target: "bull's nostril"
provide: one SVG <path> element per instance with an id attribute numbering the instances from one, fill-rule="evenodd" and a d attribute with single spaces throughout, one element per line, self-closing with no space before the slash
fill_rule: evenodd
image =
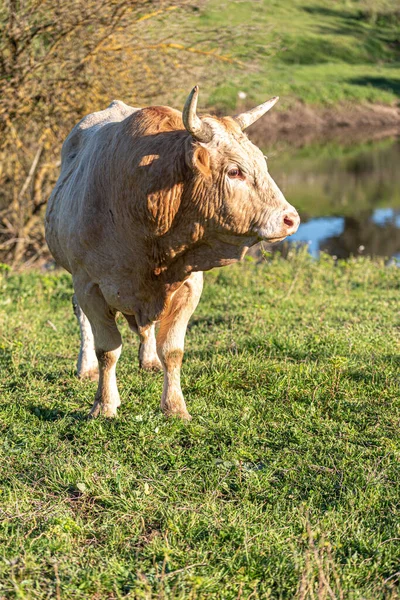
<path id="1" fill-rule="evenodd" d="M 290 218 L 286 216 L 285 218 L 284 216 L 284 221 L 285 225 L 287 225 L 289 227 L 293 227 L 294 223 L 294 221 Z"/>

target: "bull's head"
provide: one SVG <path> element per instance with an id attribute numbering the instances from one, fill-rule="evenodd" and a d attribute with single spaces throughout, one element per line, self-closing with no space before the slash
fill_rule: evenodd
<path id="1" fill-rule="evenodd" d="M 220 231 L 241 236 L 247 236 L 254 240 L 265 240 L 269 242 L 280 241 L 297 231 L 300 221 L 297 211 L 287 202 L 282 193 L 268 172 L 266 159 L 260 150 L 251 142 L 243 131 L 268 111 L 278 101 L 276 97 L 253 109 L 234 117 L 219 118 L 210 116 L 200 118 L 197 114 L 198 86 L 196 86 L 187 99 L 182 115 L 184 126 L 194 140 L 191 146 L 190 160 L 192 167 L 204 181 L 204 189 L 212 193 L 205 193 L 205 203 L 209 202 L 211 196 L 213 206 L 209 213 L 218 224 Z"/>

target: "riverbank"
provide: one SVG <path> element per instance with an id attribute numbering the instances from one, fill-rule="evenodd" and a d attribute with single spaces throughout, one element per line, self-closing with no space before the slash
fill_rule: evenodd
<path id="1" fill-rule="evenodd" d="M 137 372 L 138 340 L 120 319 L 125 346 L 117 369 L 122 402 L 117 420 L 85 420 L 95 392 L 95 384 L 76 380 L 74 372 L 78 349 L 78 328 L 71 306 L 71 280 L 69 275 L 28 273 L 0 278 L 0 328 L 4 333 L 0 347 L 0 417 L 2 465 L 1 481 L 0 542 L 4 559 L 0 564 L 0 596 L 15 598 L 171 597 L 176 598 L 312 598 L 310 590 L 324 598 L 334 594 L 336 598 L 394 599 L 398 574 L 399 470 L 397 433 L 399 408 L 396 322 L 398 305 L 398 269 L 365 259 L 336 263 L 326 255 L 319 263 L 300 253 L 289 262 L 278 258 L 257 266 L 249 262 L 207 273 L 203 297 L 189 325 L 183 371 L 183 388 L 193 419 L 189 424 L 163 418 L 159 409 L 163 375 Z"/>
<path id="2" fill-rule="evenodd" d="M 249 136 L 254 143 L 265 149 L 271 144 L 294 147 L 302 147 L 313 142 L 337 142 L 345 145 L 368 141 L 375 141 L 389 137 L 400 135 L 400 107 L 381 104 L 362 104 L 342 103 L 333 107 L 313 106 L 294 101 L 290 109 L 281 111 L 273 109 L 248 130 Z"/>

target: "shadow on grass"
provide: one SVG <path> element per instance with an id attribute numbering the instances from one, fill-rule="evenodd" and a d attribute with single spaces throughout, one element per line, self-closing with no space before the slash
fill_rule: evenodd
<path id="1" fill-rule="evenodd" d="M 69 417 L 76 421 L 88 421 L 88 411 L 74 411 L 70 412 L 57 408 L 48 408 L 38 405 L 29 405 L 27 408 L 28 411 L 42 421 L 49 422 L 54 422 L 62 419 L 66 417 Z"/>
<path id="2" fill-rule="evenodd" d="M 232 323 L 239 323 L 244 321 L 244 317 L 240 315 L 231 315 L 227 316 L 217 315 L 219 316 L 207 317 L 193 317 L 190 321 L 188 325 L 188 331 L 195 327 L 203 326 L 210 327 L 214 328 L 220 325 L 232 325 Z"/>
<path id="3" fill-rule="evenodd" d="M 54 370 L 54 367 L 40 369 L 36 368 L 30 368 L 30 363 L 24 362 L 14 369 L 18 377 L 17 380 L 6 383 L 6 390 L 8 384 L 8 389 L 13 390 L 13 386 L 21 387 L 27 380 L 32 378 L 38 380 L 44 381 L 48 383 L 60 383 L 64 386 L 67 381 L 74 377 L 72 369 L 65 367 L 64 368 L 60 367 Z M 12 350 L 0 350 L 0 367 L 3 367 L 9 371 L 12 369 Z M 52 363 L 48 356 L 44 359 Z"/>
<path id="4" fill-rule="evenodd" d="M 5 369 L 11 368 L 12 364 L 12 359 L 13 353 L 11 348 L 1 348 L 0 351 L 0 367 L 2 367 Z"/>
<path id="5" fill-rule="evenodd" d="M 324 47 L 327 42 L 326 35 L 332 35 L 346 37 L 357 37 L 358 41 L 357 47 L 353 47 L 349 53 L 350 48 L 347 48 L 348 58 L 343 55 L 344 62 L 357 63 L 363 58 L 369 62 L 373 62 L 378 59 L 398 60 L 400 47 L 398 42 L 397 27 L 400 22 L 400 14 L 397 10 L 381 12 L 377 20 L 372 19 L 368 12 L 361 10 L 355 11 L 313 6 L 302 6 L 304 11 L 312 15 L 330 18 L 330 24 L 319 25 L 318 30 L 325 37 L 318 42 Z M 373 26 L 373 33 L 370 31 Z"/>
<path id="6" fill-rule="evenodd" d="M 320 6 L 309 6 L 305 5 L 301 8 L 306 12 L 313 15 L 319 15 L 329 17 L 334 17 L 343 20 L 347 19 L 353 21 L 358 21 L 360 17 L 355 13 L 351 11 L 343 9 L 344 8 L 336 9 Z"/>
<path id="7" fill-rule="evenodd" d="M 359 77 L 347 80 L 348 82 L 356 85 L 374 87 L 378 88 L 385 91 L 390 91 L 400 97 L 400 79 L 398 78 L 379 77 L 369 76 L 365 76 L 363 77 Z"/>
<path id="8" fill-rule="evenodd" d="M 383 375 L 382 372 L 383 368 L 389 365 L 393 365 L 396 369 L 400 369 L 400 358 L 393 355 L 388 355 L 383 357 L 383 361 L 380 361 L 379 364 L 375 364 L 373 372 L 364 372 L 360 370 L 354 370 L 350 369 L 345 371 L 345 376 L 353 381 L 368 384 L 376 384 L 384 386 L 387 382 L 387 376 Z M 366 360 L 360 357 L 360 362 Z M 397 379 L 400 383 L 400 378 Z"/>

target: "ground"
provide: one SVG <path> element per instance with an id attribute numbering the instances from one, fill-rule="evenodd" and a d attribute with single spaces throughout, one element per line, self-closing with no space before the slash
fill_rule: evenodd
<path id="1" fill-rule="evenodd" d="M 286 261 L 276 256 L 257 265 L 252 261 L 207 273 L 204 295 L 190 325 L 183 369 L 183 388 L 193 420 L 189 423 L 164 418 L 158 409 L 163 376 L 137 371 L 138 342 L 121 320 L 125 348 L 117 371 L 123 405 L 116 420 L 86 420 L 95 390 L 93 383 L 77 381 L 73 372 L 78 348 L 78 330 L 72 310 L 70 276 L 62 273 L 4 274 L 0 280 L 0 465 L 0 598 L 180 598 L 296 598 L 395 599 L 399 575 L 399 368 L 398 303 L 400 283 L 398 268 L 364 258 L 336 263 L 326 255 L 317 263 L 301 253 Z"/>

